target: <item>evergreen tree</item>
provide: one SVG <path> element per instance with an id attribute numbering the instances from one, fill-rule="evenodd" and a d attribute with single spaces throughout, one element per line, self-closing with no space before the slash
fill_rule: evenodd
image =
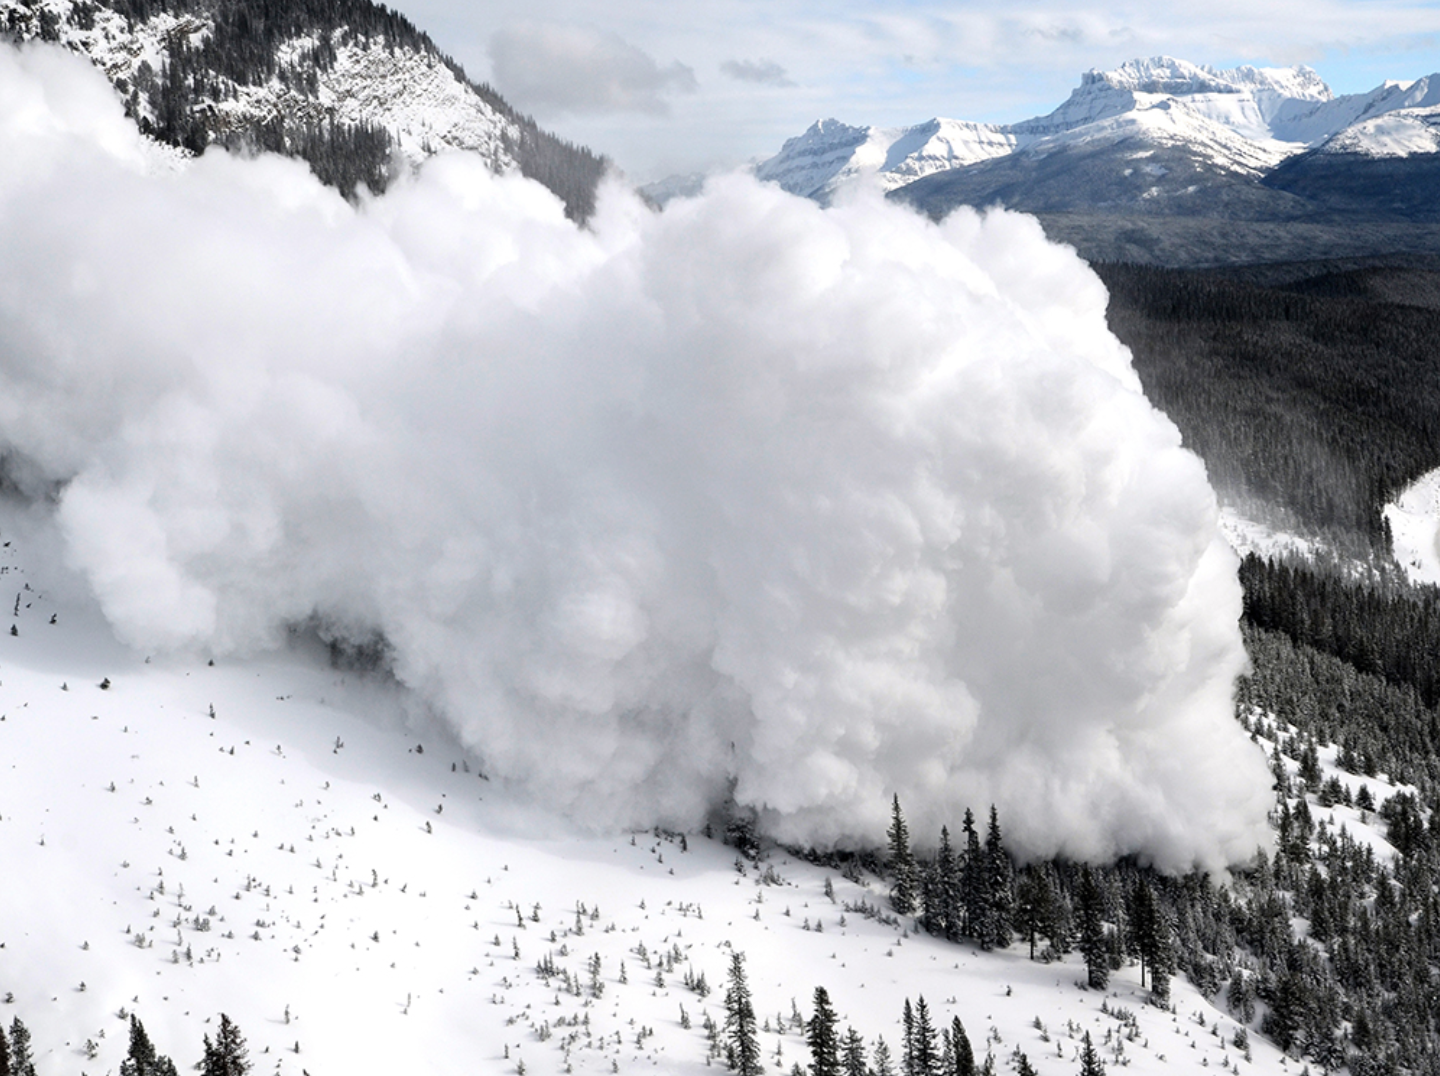
<path id="1" fill-rule="evenodd" d="M 251 1070 L 245 1038 L 227 1015 L 222 1013 L 216 1038 L 212 1044 L 208 1034 L 204 1038 L 204 1054 L 201 1065 L 202 1076 L 243 1076 Z"/>
<path id="2" fill-rule="evenodd" d="M 843 1046 L 843 1070 L 844 1076 L 868 1076 L 865 1045 L 862 1036 L 852 1027 L 848 1027 Z"/>
<path id="3" fill-rule="evenodd" d="M 806 1036 L 812 1057 L 810 1068 L 811 1076 L 843 1076 L 840 1054 L 841 1045 L 837 1035 L 837 1020 L 827 992 L 823 986 L 816 986 L 814 993 L 814 1013 L 808 1025 Z"/>
<path id="4" fill-rule="evenodd" d="M 872 1053 L 874 1063 L 873 1068 L 873 1076 L 897 1076 L 895 1070 L 891 1052 L 883 1037 L 878 1035 Z"/>
<path id="5" fill-rule="evenodd" d="M 757 1076 L 761 1071 L 761 1049 L 758 1038 L 756 1019 L 744 969 L 744 955 L 736 951 L 732 955 L 725 998 L 726 1017 L 725 1023 L 727 1062 L 730 1068 L 744 1076 Z"/>
<path id="6" fill-rule="evenodd" d="M 953 1056 L 953 1076 L 977 1076 L 973 1050 L 967 1034 L 959 1017 L 955 1016 L 952 1020 L 949 1035 Z"/>
<path id="7" fill-rule="evenodd" d="M 1038 1076 L 1037 1072 L 1024 1053 L 1017 1051 L 1016 1066 L 1015 1068 L 1016 1076 Z"/>
<path id="8" fill-rule="evenodd" d="M 0 1076 L 12 1076 L 10 1045 L 3 1026 L 0 1024 Z"/>
<path id="9" fill-rule="evenodd" d="M 910 1000 L 907 996 L 904 1001 L 902 1016 L 902 1058 L 901 1069 L 903 1076 L 916 1076 L 915 1057 L 915 1022 L 914 1011 Z"/>
<path id="10" fill-rule="evenodd" d="M 13 1019 L 10 1034 L 10 1064 L 12 1076 L 36 1076 L 33 1057 L 30 1032 L 18 1016 Z"/>
<path id="11" fill-rule="evenodd" d="M 895 879 L 891 894 L 892 907 L 901 915 L 911 915 L 916 911 L 918 882 L 915 863 L 909 845 L 908 829 L 896 794 L 893 799 L 892 810 L 892 822 L 888 833 L 891 870 Z"/>
<path id="12" fill-rule="evenodd" d="M 1080 1058 L 1081 1062 L 1080 1076 L 1104 1076 L 1105 1068 L 1094 1048 L 1089 1031 L 1084 1036 Z"/>
<path id="13" fill-rule="evenodd" d="M 1130 924 L 1134 938 L 1134 948 L 1141 960 L 1141 985 L 1145 984 L 1147 969 L 1150 976 L 1152 993 L 1156 1001 L 1163 1004 L 1169 999 L 1169 977 L 1173 970 L 1174 956 L 1169 919 L 1165 909 L 1158 901 L 1147 879 L 1142 878 L 1135 890 Z"/>
<path id="14" fill-rule="evenodd" d="M 930 935 L 953 941 L 958 940 L 961 934 L 960 889 L 959 867 L 947 827 L 942 827 L 939 847 L 935 861 L 926 875 L 926 885 L 924 897 L 924 927 Z"/>
<path id="15" fill-rule="evenodd" d="M 1029 943 L 1029 959 L 1034 960 L 1037 937 L 1041 935 L 1053 914 L 1051 904 L 1053 894 L 1047 885 L 1044 871 L 1032 863 L 1023 870 L 1016 886 L 1015 926 L 1022 937 Z"/>
<path id="16" fill-rule="evenodd" d="M 130 1018 L 130 1039 L 127 1057 L 122 1062 L 120 1068 L 120 1076 L 159 1076 L 166 1064 L 173 1070 L 168 1058 L 159 1058 L 141 1022 L 132 1014 Z"/>
<path id="17" fill-rule="evenodd" d="M 976 938 L 988 899 L 985 889 L 986 873 L 984 869 L 983 854 L 974 822 L 973 813 L 967 808 L 961 825 L 966 838 L 966 846 L 961 874 L 961 900 L 964 921 L 963 932 L 966 937 Z"/>
<path id="18" fill-rule="evenodd" d="M 1087 864 L 1083 869 L 1079 894 L 1080 936 L 1080 949 L 1087 967 L 1088 986 L 1093 989 L 1103 989 L 1108 985 L 1109 967 L 1109 947 L 1103 920 L 1103 898 L 1090 868 Z"/>
<path id="19" fill-rule="evenodd" d="M 984 905 L 983 926 L 979 940 L 983 949 L 1007 948 L 1012 941 L 1013 895 L 1013 868 L 1004 847 L 996 807 L 992 804 L 984 850 Z"/>
<path id="20" fill-rule="evenodd" d="M 914 1010 L 913 1041 L 911 1055 L 911 1076 L 940 1076 L 940 1055 L 936 1031 L 932 1022 L 924 996 L 919 996 Z"/>

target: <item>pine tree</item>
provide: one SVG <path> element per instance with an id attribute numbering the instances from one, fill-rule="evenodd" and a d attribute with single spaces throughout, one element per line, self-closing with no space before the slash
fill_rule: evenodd
<path id="1" fill-rule="evenodd" d="M 933 936 L 955 941 L 960 937 L 959 891 L 960 887 L 958 863 L 947 827 L 942 827 L 939 847 L 935 861 L 927 872 L 924 899 L 924 928 Z"/>
<path id="2" fill-rule="evenodd" d="M 28 1029 L 18 1016 L 13 1019 L 10 1034 L 10 1059 L 12 1076 L 36 1076 L 31 1043 L 31 1037 Z"/>
<path id="3" fill-rule="evenodd" d="M 757 1034 L 756 1019 L 744 969 L 744 956 L 737 951 L 732 953 L 725 999 L 726 1016 L 725 1023 L 727 1062 L 730 1068 L 744 1076 L 757 1076 L 761 1071 L 761 1050 Z"/>
<path id="4" fill-rule="evenodd" d="M 976 1070 L 973 1049 L 959 1016 L 955 1016 L 952 1020 L 949 1036 L 953 1054 L 953 1076 L 975 1076 Z"/>
<path id="5" fill-rule="evenodd" d="M 9 1041 L 5 1033 L 3 1025 L 0 1025 L 0 1076 L 12 1076 L 11 1058 Z"/>
<path id="6" fill-rule="evenodd" d="M 1109 966 L 1109 948 L 1103 921 L 1103 900 L 1091 869 L 1088 865 L 1083 868 L 1079 895 L 1080 931 L 1080 949 L 1087 967 L 1088 985 L 1093 989 L 1103 989 L 1108 985 Z"/>
<path id="7" fill-rule="evenodd" d="M 983 853 L 975 826 L 973 813 L 967 808 L 961 825 L 966 838 L 966 847 L 961 875 L 961 901 L 964 921 L 963 932 L 966 937 L 978 939 L 988 899 L 985 889 L 987 873 L 984 868 Z"/>
<path id="8" fill-rule="evenodd" d="M 916 1076 L 915 1059 L 915 1021 L 914 1012 L 910 999 L 906 997 L 903 1004 L 902 1021 L 902 1058 L 901 1069 L 903 1076 Z"/>
<path id="9" fill-rule="evenodd" d="M 1080 1076 L 1104 1076 L 1105 1068 L 1094 1048 L 1089 1031 L 1084 1036 L 1080 1059 L 1081 1063 Z"/>
<path id="10" fill-rule="evenodd" d="M 874 1063 L 873 1068 L 873 1076 L 896 1076 L 891 1052 L 883 1037 L 879 1036 L 876 1040 L 872 1053 Z"/>
<path id="11" fill-rule="evenodd" d="M 130 1038 L 128 1054 L 120 1067 L 120 1076 L 150 1076 L 156 1061 L 156 1052 L 144 1029 L 143 1025 L 133 1013 L 130 1017 Z"/>
<path id="12" fill-rule="evenodd" d="M 201 1066 L 202 1076 L 243 1076 L 251 1070 L 245 1038 L 227 1015 L 222 1013 L 216 1038 L 212 1044 L 207 1034 L 204 1038 L 204 1054 Z"/>
<path id="13" fill-rule="evenodd" d="M 917 1001 L 914 1012 L 912 1059 L 911 1076 L 940 1076 L 938 1039 L 924 997 L 920 996 Z"/>
<path id="14" fill-rule="evenodd" d="M 853 1027 L 849 1027 L 844 1041 L 844 1049 L 843 1056 L 844 1066 L 843 1070 L 844 1076 L 868 1076 L 865 1045 L 862 1037 Z"/>
<path id="15" fill-rule="evenodd" d="M 1015 925 L 1021 936 L 1027 940 L 1029 945 L 1029 959 L 1034 960 L 1037 941 L 1053 913 L 1050 902 L 1053 895 L 1045 883 L 1045 874 L 1033 864 L 1023 870 L 1016 887 Z"/>
<path id="16" fill-rule="evenodd" d="M 823 986 L 816 986 L 814 993 L 814 1013 L 808 1025 L 806 1036 L 812 1057 L 810 1068 L 811 1076 L 842 1076 L 840 1049 L 841 1045 L 837 1035 L 837 1020 L 827 992 Z"/>
<path id="17" fill-rule="evenodd" d="M 983 932 L 979 940 L 983 949 L 1007 948 L 1012 941 L 1013 895 L 1013 868 L 1004 847 L 996 807 L 992 804 L 984 850 L 984 909 Z"/>
<path id="18" fill-rule="evenodd" d="M 1157 900 L 1148 880 L 1142 878 L 1135 890 L 1131 920 L 1131 925 L 1135 942 L 1134 947 L 1141 959 L 1141 982 L 1144 986 L 1147 969 L 1150 975 L 1152 994 L 1157 1002 L 1163 1004 L 1168 1000 L 1170 976 L 1174 969 L 1174 951 L 1171 937 L 1172 931 L 1166 910 Z"/>
<path id="19" fill-rule="evenodd" d="M 1037 1072 L 1024 1053 L 1017 1050 L 1016 1064 L 1015 1071 L 1017 1076 L 1038 1076 Z"/>
<path id="20" fill-rule="evenodd" d="M 909 844 L 908 829 L 896 794 L 893 799 L 892 810 L 892 822 L 888 832 L 891 870 L 895 879 L 891 894 L 891 901 L 895 911 L 901 915 L 910 915 L 915 912 L 917 900 L 917 883 L 916 868 Z"/>

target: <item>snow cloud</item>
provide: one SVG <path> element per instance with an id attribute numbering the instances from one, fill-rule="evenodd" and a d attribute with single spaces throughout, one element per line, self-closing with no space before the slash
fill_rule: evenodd
<path id="1" fill-rule="evenodd" d="M 520 106 L 547 114 L 633 112 L 666 115 L 671 94 L 694 93 L 698 85 L 692 68 L 676 61 L 662 68 L 650 55 L 613 33 L 582 25 L 558 23 L 519 23 L 494 33 L 489 50 L 495 81 L 500 90 Z"/>
<path id="2" fill-rule="evenodd" d="M 69 559 L 84 572 L 119 635 L 134 646 L 230 654 L 279 645 L 287 625 L 316 615 L 343 630 L 384 632 L 399 678 L 449 722 L 489 769 L 595 825 L 695 825 L 730 792 L 781 839 L 841 845 L 882 840 L 890 794 L 899 792 L 917 836 L 997 802 L 1018 850 L 1092 857 L 1136 851 L 1167 867 L 1233 862 L 1263 842 L 1269 794 L 1263 761 L 1230 717 L 1232 681 L 1242 666 L 1239 587 L 1202 466 L 1141 394 L 1126 351 L 1105 329 L 1103 287 L 1083 264 L 1021 215 L 958 213 L 940 226 L 869 195 L 827 210 L 737 176 L 655 214 L 621 188 L 605 190 L 590 230 L 575 229 L 546 190 L 463 157 L 443 158 L 357 211 L 291 161 L 211 153 L 181 171 L 159 169 L 97 73 L 58 50 L 0 48 L 0 440 L 34 473 L 64 484 L 56 513 Z"/>

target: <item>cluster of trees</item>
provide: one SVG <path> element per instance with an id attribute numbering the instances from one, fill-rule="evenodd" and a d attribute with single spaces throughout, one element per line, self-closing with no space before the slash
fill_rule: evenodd
<path id="1" fill-rule="evenodd" d="M 948 1027 L 937 1029 L 923 995 L 914 1004 L 906 997 L 900 1021 L 901 1036 L 898 1060 L 882 1035 L 868 1048 L 862 1036 L 851 1026 L 840 1032 L 839 1020 L 825 986 L 814 989 L 812 1016 L 804 1024 L 805 1038 L 812 1058 L 807 1070 L 793 1069 L 792 1076 L 857 1076 L 995 1076 L 994 1056 L 989 1054 L 979 1066 L 961 1018 L 954 1016 Z M 742 1076 L 756 1076 L 763 1071 L 752 1001 L 746 977 L 743 953 L 733 952 L 725 996 L 725 1056 L 728 1067 Z M 1082 1050 L 1080 1076 L 1103 1076 L 1104 1070 L 1087 1033 Z M 1034 1076 L 1035 1070 L 1025 1055 L 1017 1051 L 1014 1060 L 1018 1076 Z"/>
<path id="2" fill-rule="evenodd" d="M 1175 929 L 1172 909 L 1157 894 L 1148 873 L 1133 871 L 1122 881 L 1107 882 L 1088 866 L 1055 862 L 1030 864 L 1018 871 L 1005 847 L 997 809 L 991 805 L 985 840 L 981 842 L 972 812 L 967 809 L 962 822 L 964 848 L 954 849 L 947 827 L 942 827 L 935 856 L 921 863 L 911 851 L 908 827 L 897 794 L 892 801 L 892 822 L 888 833 L 892 907 L 902 916 L 913 916 L 928 934 L 951 941 L 969 940 L 984 950 L 1007 948 L 1018 935 L 1028 943 L 1030 959 L 1036 959 L 1039 942 L 1046 942 L 1041 957 L 1053 960 L 1077 948 L 1085 959 L 1089 986 L 1103 990 L 1110 974 L 1129 956 L 1140 960 L 1142 983 L 1148 980 L 1157 1003 L 1168 1000 L 1169 982 L 1175 970 Z"/>
<path id="3" fill-rule="evenodd" d="M 203 1057 L 197 1068 L 202 1076 L 245 1076 L 250 1070 L 247 1045 L 243 1036 L 227 1015 L 221 1014 L 216 1038 L 212 1041 L 207 1033 L 203 1039 Z M 129 1048 L 119 1070 L 120 1076 L 177 1076 L 177 1067 L 169 1057 L 158 1053 L 139 1019 L 131 1013 L 129 1017 Z M 0 1076 L 36 1076 L 30 1031 L 17 1016 L 12 1022 L 9 1035 L 0 1026 Z"/>
<path id="4" fill-rule="evenodd" d="M 1379 509 L 1406 485 L 1440 463 L 1440 308 L 1425 299 L 1430 273 L 1423 269 L 1399 270 L 1413 286 L 1407 290 L 1388 278 L 1384 289 L 1366 285 L 1377 270 L 1326 272 L 1319 266 L 1309 279 L 1277 283 L 1208 271 L 1102 264 L 1095 267 L 1110 291 L 1108 318 L 1113 332 L 1130 347 L 1147 397 L 1176 422 L 1187 444 L 1205 460 L 1213 483 L 1231 501 L 1281 510 L 1287 518 L 1345 548 L 1385 552 L 1387 539 Z"/>
<path id="5" fill-rule="evenodd" d="M 399 12 L 368 0 L 97 0 L 135 25 L 161 14 L 204 16 L 212 30 L 195 44 L 182 34 L 171 37 L 159 71 L 142 62 L 133 81 L 116 82 L 131 115 L 150 136 L 198 155 L 212 142 L 234 149 L 276 152 L 306 160 L 319 179 L 350 196 L 362 185 L 380 194 L 392 179 L 393 139 L 390 132 L 371 123 L 349 124 L 316 114 L 259 119 L 236 128 L 232 117 L 214 105 L 238 97 L 237 87 L 261 85 L 275 79 L 303 97 L 316 98 L 321 74 L 334 68 L 338 45 L 412 50 L 445 66 L 515 128 L 504 144 L 524 175 L 543 184 L 564 201 L 568 217 L 582 224 L 594 211 L 596 189 L 609 164 L 604 157 L 542 130 L 532 118 L 513 109 L 492 87 L 470 81 L 462 68 Z M 59 40 L 60 23 L 49 9 L 39 8 L 32 19 L 13 14 L 4 29 L 14 36 Z M 283 64 L 279 58 L 281 45 L 306 35 L 315 43 Z M 80 3 L 68 17 L 77 25 L 93 24 L 96 4 Z"/>

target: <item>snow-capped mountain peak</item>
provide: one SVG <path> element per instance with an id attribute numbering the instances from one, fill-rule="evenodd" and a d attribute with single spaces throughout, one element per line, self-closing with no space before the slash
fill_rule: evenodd
<path id="1" fill-rule="evenodd" d="M 1002 126 L 938 118 L 908 128 L 854 127 L 833 119 L 819 122 L 756 168 L 757 174 L 793 192 L 823 200 L 864 174 L 889 191 L 936 173 L 962 169 L 1014 155 L 1045 156 L 1067 147 L 1125 146 L 1124 156 L 1176 149 L 1215 174 L 1256 180 L 1289 158 L 1311 149 L 1387 157 L 1434 152 L 1440 147 L 1440 120 L 1430 111 L 1440 106 L 1440 77 L 1386 83 L 1370 93 L 1337 97 L 1314 69 L 1243 66 L 1225 70 L 1164 56 L 1128 61 L 1113 69 L 1087 71 L 1069 97 L 1049 114 Z"/>

